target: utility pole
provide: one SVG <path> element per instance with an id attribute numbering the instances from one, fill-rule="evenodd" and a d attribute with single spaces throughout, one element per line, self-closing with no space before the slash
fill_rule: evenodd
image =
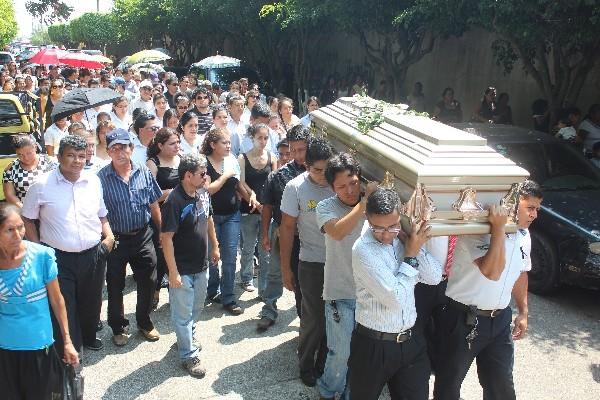
<path id="1" fill-rule="evenodd" d="M 100 10 L 100 0 L 95 1 L 97 2 L 97 11 L 99 14 Z"/>

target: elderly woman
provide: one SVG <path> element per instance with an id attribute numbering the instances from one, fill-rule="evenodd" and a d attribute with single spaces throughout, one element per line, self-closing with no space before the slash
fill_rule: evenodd
<path id="1" fill-rule="evenodd" d="M 20 209 L 13 204 L 0 204 L 0 289 L 0 349 L 0 382 L 2 382 L 2 397 L 8 399 L 53 399 L 62 392 L 62 367 L 54 343 L 50 306 L 58 322 L 64 341 L 64 361 L 70 364 L 78 364 L 79 357 L 71 342 L 64 300 L 61 294 L 57 278 L 58 272 L 53 249 L 23 239 L 25 234 L 25 227 L 20 215 Z"/>
<path id="2" fill-rule="evenodd" d="M 37 147 L 36 143 L 32 137 L 28 135 L 18 135 L 13 137 L 13 144 L 16 150 L 17 158 L 5 170 L 3 176 L 3 188 L 7 202 L 22 208 L 22 201 L 30 187 L 40 175 L 56 167 L 56 165 L 47 155 L 37 153 Z"/>

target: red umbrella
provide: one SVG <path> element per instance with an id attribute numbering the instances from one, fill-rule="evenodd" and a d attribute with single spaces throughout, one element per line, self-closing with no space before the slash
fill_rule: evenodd
<path id="1" fill-rule="evenodd" d="M 59 64 L 60 62 L 59 58 L 64 55 L 65 51 L 55 48 L 44 48 L 34 55 L 29 61 L 30 63 L 34 63 L 48 65 L 52 64 L 53 65 Z"/>
<path id="2" fill-rule="evenodd" d="M 92 56 L 82 52 L 66 52 L 65 54 L 59 57 L 59 62 L 70 66 L 82 68 L 100 69 L 104 67 L 103 64 L 95 60 Z"/>

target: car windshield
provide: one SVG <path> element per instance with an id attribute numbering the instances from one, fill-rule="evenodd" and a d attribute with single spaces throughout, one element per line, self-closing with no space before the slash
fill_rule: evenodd
<path id="1" fill-rule="evenodd" d="M 504 143 L 493 145 L 495 150 L 511 159 L 520 166 L 529 171 L 532 179 L 541 184 L 544 190 L 558 191 L 563 190 L 587 190 L 600 189 L 600 172 L 575 149 L 568 145 L 560 143 Z"/>

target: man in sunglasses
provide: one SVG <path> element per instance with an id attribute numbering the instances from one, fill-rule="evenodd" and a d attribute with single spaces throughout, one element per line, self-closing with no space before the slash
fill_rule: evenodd
<path id="1" fill-rule="evenodd" d="M 132 137 L 132 141 L 134 148 L 131 158 L 133 162 L 142 165 L 146 165 L 147 155 L 147 149 L 150 143 L 160 128 L 160 120 L 154 115 L 141 112 L 134 121 L 133 125 L 133 129 L 136 135 Z"/>
<path id="2" fill-rule="evenodd" d="M 352 252 L 352 265 L 356 290 L 355 329 L 352 336 L 349 364 L 349 382 L 352 398 L 364 400 L 378 399 L 383 388 L 387 384 L 392 398 L 401 398 L 409 400 L 428 400 L 428 387 L 430 367 L 425 338 L 422 333 L 412 329 L 416 319 L 414 288 L 418 282 L 434 285 L 441 281 L 442 265 L 422 247 L 428 241 L 430 228 L 428 223 L 412 224 L 410 233 L 404 233 L 400 224 L 401 215 L 399 210 L 400 202 L 398 194 L 392 190 L 379 188 L 367 198 L 366 216 L 369 227 L 354 244 Z"/>
<path id="3" fill-rule="evenodd" d="M 202 378 L 206 372 L 200 361 L 198 343 L 194 338 L 195 326 L 202 310 L 207 291 L 209 262 L 216 264 L 220 260 L 219 247 L 215 231 L 209 193 L 205 188 L 207 163 L 205 155 L 187 154 L 182 156 L 178 168 L 180 183 L 171 192 L 161 208 L 162 218 L 161 240 L 166 263 L 169 271 L 169 290 L 171 319 L 177 338 L 177 347 L 182 365 L 191 376 Z M 209 240 L 211 252 L 209 260 L 208 244 Z"/>
<path id="4" fill-rule="evenodd" d="M 200 136 L 204 136 L 209 130 L 212 125 L 212 113 L 209 107 L 211 103 L 211 95 L 205 87 L 199 87 L 193 92 L 192 99 L 193 103 L 193 107 L 190 111 L 196 114 L 198 119 L 198 130 L 197 134 Z"/>
<path id="5" fill-rule="evenodd" d="M 168 102 L 169 108 L 174 109 L 176 108 L 175 100 L 175 96 L 179 91 L 179 82 L 177 77 L 173 75 L 166 79 L 165 83 L 166 85 L 166 91 L 164 94 Z"/>

